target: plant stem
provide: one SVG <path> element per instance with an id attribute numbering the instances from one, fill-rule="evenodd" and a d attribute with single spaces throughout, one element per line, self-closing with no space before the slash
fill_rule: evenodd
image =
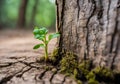
<path id="1" fill-rule="evenodd" d="M 46 44 L 45 46 L 45 61 L 49 60 L 48 59 L 48 48 Z"/>
<path id="2" fill-rule="evenodd" d="M 49 60 L 48 59 L 48 43 L 46 41 L 46 35 L 45 38 L 45 61 Z"/>

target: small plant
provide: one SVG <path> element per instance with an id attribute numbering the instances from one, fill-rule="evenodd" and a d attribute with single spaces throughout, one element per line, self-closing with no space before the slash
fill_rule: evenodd
<path id="1" fill-rule="evenodd" d="M 45 50 L 45 61 L 49 60 L 48 59 L 48 43 L 54 38 L 56 38 L 60 36 L 61 35 L 57 32 L 58 33 L 54 33 L 49 35 L 48 36 L 47 38 L 48 30 L 44 27 L 41 28 L 35 27 L 33 31 L 34 37 L 39 40 L 43 42 L 39 44 L 38 44 L 33 47 L 33 49 L 37 49 L 41 47 L 43 47 Z"/>

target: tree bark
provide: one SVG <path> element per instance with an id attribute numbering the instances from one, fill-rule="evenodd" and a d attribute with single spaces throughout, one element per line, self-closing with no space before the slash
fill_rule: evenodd
<path id="1" fill-rule="evenodd" d="M 92 60 L 94 65 L 97 66 L 105 66 L 110 68 L 111 69 L 115 69 L 120 71 L 120 0 L 56 0 L 57 10 L 57 28 L 61 35 L 59 40 L 58 42 L 59 52 L 65 51 L 68 52 L 72 52 L 78 56 L 79 57 L 79 61 L 84 60 L 88 60 L 86 59 Z"/>
<path id="2" fill-rule="evenodd" d="M 20 27 L 24 27 L 25 26 L 26 18 L 25 19 L 26 12 L 28 1 L 29 0 L 22 0 L 21 3 L 19 10 L 19 13 L 17 26 Z"/>

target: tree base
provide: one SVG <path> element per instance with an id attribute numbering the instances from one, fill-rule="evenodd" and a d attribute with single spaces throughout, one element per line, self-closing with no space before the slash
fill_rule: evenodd
<path id="1" fill-rule="evenodd" d="M 89 84 L 99 84 L 103 83 L 107 84 L 109 83 L 116 84 L 120 84 L 120 72 L 116 72 L 109 69 L 109 68 L 99 66 L 95 67 L 97 66 L 93 66 L 93 64 L 91 60 L 83 60 L 80 62 L 78 61 L 78 57 L 72 53 L 70 52 L 66 52 L 62 53 L 62 57 L 61 54 L 59 57 L 58 53 L 59 55 L 58 50 L 56 50 L 52 53 L 54 54 L 51 56 L 54 60 L 53 63 L 51 59 L 51 61 L 55 66 L 55 63 L 57 63 L 56 66 L 57 64 L 60 68 L 61 73 L 63 73 L 72 77 L 79 83 L 77 84 L 82 84 L 83 81 L 87 82 Z M 61 56 L 61 59 L 60 57 Z"/>

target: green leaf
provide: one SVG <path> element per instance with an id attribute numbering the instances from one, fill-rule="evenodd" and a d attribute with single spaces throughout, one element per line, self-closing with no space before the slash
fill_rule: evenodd
<path id="1" fill-rule="evenodd" d="M 35 36 L 36 39 L 39 39 L 40 37 L 39 33 L 38 35 L 37 33 Z"/>
<path id="2" fill-rule="evenodd" d="M 42 35 L 37 39 L 44 41 L 45 37 L 46 36 Z"/>
<path id="3" fill-rule="evenodd" d="M 43 27 L 41 28 L 35 27 L 33 31 L 34 36 L 35 35 L 39 34 L 40 35 L 46 35 L 48 32 L 47 28 Z"/>
<path id="4" fill-rule="evenodd" d="M 34 36 L 35 35 L 40 33 L 40 31 L 38 27 L 35 27 L 33 31 Z"/>
<path id="5" fill-rule="evenodd" d="M 40 34 L 42 34 L 46 35 L 48 32 L 47 28 L 43 27 L 41 28 L 40 29 Z"/>
<path id="6" fill-rule="evenodd" d="M 48 38 L 50 42 L 51 39 L 59 37 L 61 35 L 58 33 L 53 33 L 55 34 L 50 34 Z"/>
<path id="7" fill-rule="evenodd" d="M 38 44 L 34 46 L 33 49 L 37 49 L 41 47 L 44 47 L 44 44 Z"/>
<path id="8" fill-rule="evenodd" d="M 37 39 L 44 41 L 45 36 L 43 35 L 36 34 L 35 37 Z"/>

